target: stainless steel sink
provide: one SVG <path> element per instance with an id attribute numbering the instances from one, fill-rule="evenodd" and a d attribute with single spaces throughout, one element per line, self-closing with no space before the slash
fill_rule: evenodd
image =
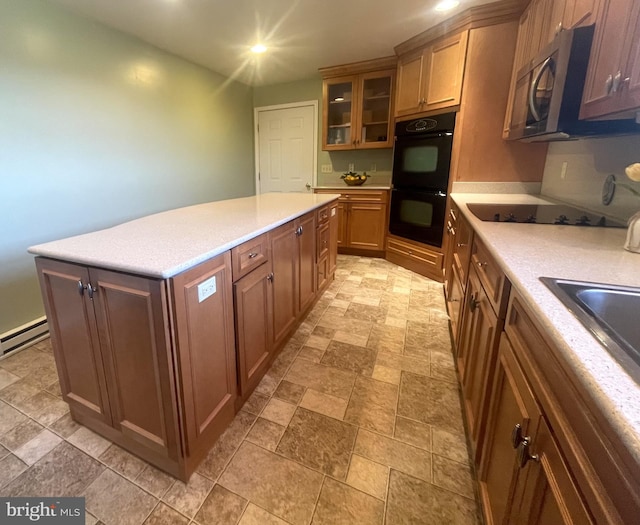
<path id="1" fill-rule="evenodd" d="M 568 308 L 586 328 L 590 330 L 594 335 L 618 361 L 626 361 L 620 358 L 620 350 L 640 366 L 640 288 L 636 288 L 544 277 L 539 278 Z"/>

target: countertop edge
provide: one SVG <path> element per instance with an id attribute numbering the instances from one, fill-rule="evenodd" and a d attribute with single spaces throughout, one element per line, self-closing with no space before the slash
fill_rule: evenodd
<path id="1" fill-rule="evenodd" d="M 301 216 L 336 200 L 341 196 L 337 194 L 317 194 L 316 198 L 321 201 L 301 207 L 295 212 L 279 218 L 256 229 L 250 229 L 234 239 L 222 243 L 209 250 L 188 258 L 183 262 L 175 264 L 161 270 L 152 268 L 148 265 L 131 263 L 112 263 L 103 259 L 82 255 L 77 255 L 55 248 L 56 244 L 72 239 L 91 238 L 124 226 L 131 225 L 138 221 L 171 212 L 186 210 L 192 206 L 170 210 L 146 216 L 108 228 L 74 236 L 56 241 L 30 246 L 27 251 L 34 255 L 75 263 L 154 278 L 163 279 L 171 278 L 235 247 Z M 204 203 L 211 204 L 227 202 L 234 199 Z"/>

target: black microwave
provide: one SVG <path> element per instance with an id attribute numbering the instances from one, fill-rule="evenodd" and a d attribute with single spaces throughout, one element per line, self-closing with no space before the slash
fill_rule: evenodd
<path id="1" fill-rule="evenodd" d="M 509 126 L 508 139 L 536 142 L 567 140 L 580 137 L 640 133 L 640 126 L 633 120 L 608 120 L 598 121 L 578 120 L 594 31 L 594 25 L 559 32 L 554 41 L 542 50 L 537 56 L 518 71 L 512 106 L 511 120 Z"/>

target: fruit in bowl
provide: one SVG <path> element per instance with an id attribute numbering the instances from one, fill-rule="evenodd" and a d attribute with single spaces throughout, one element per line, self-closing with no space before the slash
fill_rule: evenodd
<path id="1" fill-rule="evenodd" d="M 353 186 L 362 185 L 366 181 L 369 176 L 365 172 L 362 174 L 358 174 L 357 172 L 353 172 L 349 171 L 351 172 L 344 173 L 341 177 L 347 185 Z"/>

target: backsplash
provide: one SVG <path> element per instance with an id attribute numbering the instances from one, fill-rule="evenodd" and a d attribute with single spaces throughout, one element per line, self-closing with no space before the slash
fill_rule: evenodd
<path id="1" fill-rule="evenodd" d="M 614 174 L 619 182 L 633 186 L 636 190 L 640 191 L 640 183 L 632 182 L 626 177 L 624 170 L 627 165 L 640 161 L 640 136 L 627 136 L 554 143 L 550 145 L 546 161 L 541 193 L 552 198 L 579 205 L 593 211 L 621 219 L 626 220 L 640 209 L 640 199 L 624 188 L 617 187 L 613 201 L 609 206 L 604 206 L 601 201 L 603 184 L 608 174 Z"/>
<path id="2" fill-rule="evenodd" d="M 370 177 L 364 185 L 389 185 L 391 181 L 392 157 L 392 149 L 374 149 L 370 150 L 339 151 L 331 152 L 323 152 L 319 160 L 319 168 L 317 178 L 318 186 L 338 184 L 344 184 L 340 178 L 342 174 L 349 170 L 349 164 L 353 164 L 353 170 L 359 173 L 366 172 Z M 329 173 L 322 173 L 321 166 L 331 164 L 333 172 Z M 375 171 L 371 168 L 375 167 Z"/>

